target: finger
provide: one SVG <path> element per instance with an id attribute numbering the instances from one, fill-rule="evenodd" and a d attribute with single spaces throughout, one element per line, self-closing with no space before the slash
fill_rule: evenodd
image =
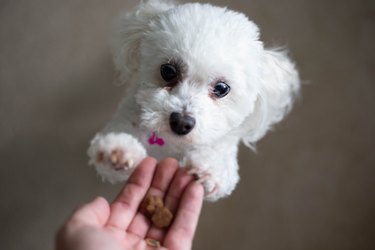
<path id="1" fill-rule="evenodd" d="M 174 177 L 170 185 L 164 200 L 165 202 L 165 207 L 166 207 L 173 213 L 171 214 L 175 214 L 182 194 L 188 184 L 193 180 L 192 176 L 187 174 L 186 170 L 180 168 L 174 176 Z M 160 229 L 156 227 L 152 227 L 147 234 L 147 237 L 153 239 L 160 241 L 164 239 L 166 231 Z"/>
<path id="2" fill-rule="evenodd" d="M 152 158 L 147 158 L 139 164 L 130 177 L 126 185 L 111 205 L 111 214 L 108 220 L 107 227 L 117 229 L 122 231 L 127 229 L 134 217 L 142 200 L 150 186 L 156 167 L 156 160 Z"/>
<path id="3" fill-rule="evenodd" d="M 109 216 L 110 211 L 108 202 L 102 197 L 98 197 L 92 201 L 91 202 L 84 205 L 75 211 L 70 218 L 67 223 L 68 224 L 70 223 L 78 225 L 89 225 L 97 227 L 103 227 L 107 221 Z"/>
<path id="4" fill-rule="evenodd" d="M 181 245 L 186 249 L 191 249 L 192 240 L 193 240 L 203 202 L 204 193 L 202 185 L 197 183 L 198 182 L 192 181 L 188 186 L 184 192 L 177 212 L 176 217 L 167 234 L 164 241 L 164 246 L 169 249 L 181 249 Z"/>
<path id="5" fill-rule="evenodd" d="M 72 240 L 76 234 L 77 230 L 81 230 L 81 228 L 93 228 L 99 231 L 104 226 L 109 216 L 109 212 L 110 210 L 108 202 L 102 197 L 98 197 L 91 202 L 82 206 L 76 210 L 58 231 L 56 235 L 55 240 L 56 249 L 68 249 L 70 244 Z"/>
<path id="6" fill-rule="evenodd" d="M 147 193 L 147 196 L 159 196 L 164 197 L 164 196 L 168 189 L 173 179 L 175 174 L 179 167 L 179 163 L 175 159 L 171 158 L 166 158 L 159 162 L 151 185 L 150 188 Z"/>
<path id="7" fill-rule="evenodd" d="M 179 166 L 177 161 L 171 158 L 167 158 L 158 163 L 154 176 L 152 183 L 145 197 L 154 196 L 162 197 L 163 198 Z M 150 220 L 144 215 L 143 210 L 136 215 L 134 219 L 131 223 L 127 231 L 131 233 L 135 234 L 142 238 L 144 238 L 149 230 L 151 225 Z"/>
<path id="8" fill-rule="evenodd" d="M 83 226 L 91 226 L 97 228 L 102 228 L 105 224 L 108 219 L 110 211 L 109 204 L 105 199 L 101 197 L 97 197 L 97 198 L 90 202 L 82 206 L 75 211 L 64 224 L 60 229 L 57 234 L 56 241 L 63 241 L 67 234 L 68 234 L 74 230 Z"/>
<path id="9" fill-rule="evenodd" d="M 167 194 L 165 198 L 165 206 L 169 209 L 170 209 L 173 214 L 175 213 L 177 209 L 182 195 L 189 183 L 194 180 L 193 176 L 187 173 L 185 169 L 180 168 L 174 178 L 170 186 Z"/>

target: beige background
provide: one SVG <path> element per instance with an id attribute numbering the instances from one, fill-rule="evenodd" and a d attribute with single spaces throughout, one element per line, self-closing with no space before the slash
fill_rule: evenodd
<path id="1" fill-rule="evenodd" d="M 287 44 L 300 70 L 302 78 L 311 84 L 303 87 L 302 95 L 290 116 L 260 143 L 257 155 L 242 147 L 240 153 L 241 181 L 233 196 L 213 204 L 205 204 L 193 249 L 280 250 L 316 250 L 375 249 L 375 155 L 372 151 L 375 147 L 375 76 L 375 5 L 373 0 L 275 0 L 231 1 L 213 1 L 213 3 L 243 11 L 261 27 L 263 40 L 268 44 Z M 114 74 L 108 49 L 108 39 L 112 19 L 121 10 L 135 5 L 136 0 L 64 0 L 1 0 L 0 8 L 0 249 L 52 249 L 54 233 L 72 209 L 98 195 L 112 198 L 120 187 L 101 183 L 87 163 L 86 150 L 89 140 L 108 120 L 122 95 L 122 88 L 113 84 Z"/>

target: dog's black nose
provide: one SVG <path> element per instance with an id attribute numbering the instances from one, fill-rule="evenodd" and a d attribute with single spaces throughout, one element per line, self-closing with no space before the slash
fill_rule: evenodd
<path id="1" fill-rule="evenodd" d="M 175 112 L 172 112 L 170 116 L 170 127 L 173 132 L 178 135 L 185 135 L 187 134 L 194 128 L 195 124 L 195 120 L 193 117 L 183 114 Z"/>

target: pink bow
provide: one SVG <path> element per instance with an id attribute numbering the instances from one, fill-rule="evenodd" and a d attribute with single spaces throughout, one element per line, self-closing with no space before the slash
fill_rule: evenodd
<path id="1" fill-rule="evenodd" d="M 148 140 L 148 143 L 151 145 L 158 144 L 156 145 L 163 146 L 165 144 L 164 140 L 162 138 L 158 137 L 157 136 L 155 132 L 153 132 Z"/>

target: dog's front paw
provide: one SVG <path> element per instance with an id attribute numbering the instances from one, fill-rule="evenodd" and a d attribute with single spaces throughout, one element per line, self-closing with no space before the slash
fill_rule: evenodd
<path id="1" fill-rule="evenodd" d="M 88 150 L 88 154 L 90 158 L 89 164 L 94 165 L 98 173 L 106 180 L 112 183 L 119 181 L 124 181 L 128 178 L 135 166 L 137 166 L 146 155 L 146 151 L 139 141 L 131 135 L 123 133 L 111 133 L 104 135 L 97 135 L 93 140 Z"/>
<path id="2" fill-rule="evenodd" d="M 191 166 L 187 166 L 187 173 L 193 175 L 197 182 L 202 184 L 204 188 L 205 192 L 205 199 L 208 200 L 213 201 L 217 199 L 218 199 L 217 195 L 219 191 L 219 187 L 217 183 L 214 179 L 212 175 L 208 170 L 204 170 L 190 165 Z"/>
<path id="3" fill-rule="evenodd" d="M 214 201 L 227 196 L 231 194 L 238 182 L 239 178 L 237 169 L 238 169 L 235 159 L 229 157 L 225 158 L 213 151 L 207 148 L 204 149 L 192 151 L 188 153 L 182 162 L 182 166 L 186 168 L 189 173 L 194 175 L 199 183 L 202 183 L 205 191 L 205 200 Z"/>

